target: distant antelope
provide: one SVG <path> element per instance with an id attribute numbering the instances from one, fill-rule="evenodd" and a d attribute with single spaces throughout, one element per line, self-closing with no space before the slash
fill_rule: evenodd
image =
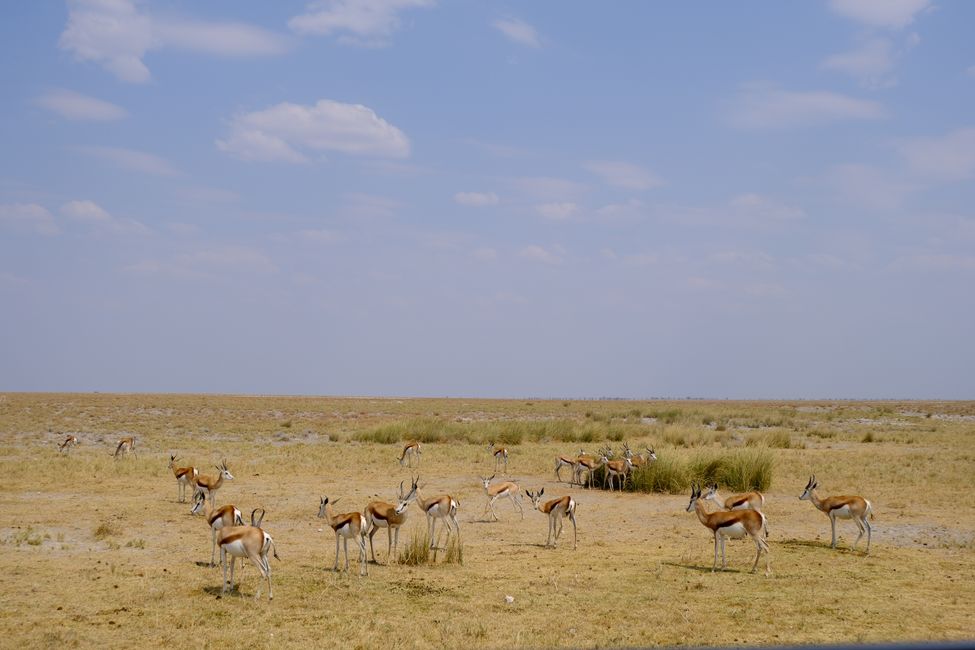
<path id="1" fill-rule="evenodd" d="M 831 548 L 835 549 L 837 545 L 836 524 L 836 519 L 853 519 L 859 530 L 859 534 L 852 548 L 854 552 L 865 531 L 868 538 L 865 555 L 869 555 L 872 532 L 872 527 L 867 518 L 873 518 L 872 504 L 861 496 L 834 496 L 821 499 L 814 493 L 819 484 L 813 474 L 809 480 L 799 500 L 810 500 L 816 508 L 822 511 L 829 517 L 831 524 L 832 537 Z"/>
<path id="2" fill-rule="evenodd" d="M 368 575 L 367 559 L 365 545 L 366 528 L 367 524 L 364 516 L 359 512 L 352 512 L 335 515 L 332 505 L 327 497 L 323 496 L 320 501 L 319 518 L 324 518 L 336 534 L 336 543 L 335 562 L 332 571 L 338 571 L 339 550 L 340 540 L 344 541 L 345 559 L 345 569 L 347 573 L 350 569 L 348 550 L 348 538 L 353 538 L 359 547 L 359 559 L 360 575 Z"/>
<path id="3" fill-rule="evenodd" d="M 765 500 L 764 495 L 757 491 L 752 491 L 745 493 L 729 496 L 723 500 L 718 494 L 718 485 L 715 483 L 707 487 L 707 492 L 702 498 L 706 500 L 712 500 L 721 508 L 725 510 L 741 510 L 748 509 L 761 511 L 764 505 Z"/>
<path id="4" fill-rule="evenodd" d="M 610 491 L 613 491 L 614 478 L 619 478 L 619 491 L 622 492 L 623 485 L 628 474 L 633 467 L 632 462 L 628 457 L 621 460 L 609 460 L 605 454 L 600 458 L 600 462 L 606 467 L 606 480 L 608 480 Z"/>
<path id="5" fill-rule="evenodd" d="M 770 575 L 769 547 L 763 536 L 766 525 L 765 515 L 755 510 L 739 510 L 708 513 L 705 509 L 699 486 L 693 484 L 691 497 L 686 511 L 694 510 L 702 524 L 711 530 L 714 536 L 714 560 L 712 572 L 716 570 L 719 543 L 722 557 L 722 571 L 726 568 L 725 539 L 739 539 L 750 536 L 756 544 L 757 552 L 752 572 L 756 571 L 758 562 L 763 551 L 766 555 L 766 575 Z"/>
<path id="6" fill-rule="evenodd" d="M 591 456 L 582 456 L 577 459 L 575 468 L 576 482 L 582 486 L 582 471 L 587 472 L 587 486 L 591 489 L 594 477 L 594 472 L 603 464 L 602 459 L 597 459 Z"/>
<path id="7" fill-rule="evenodd" d="M 373 562 L 376 562 L 373 542 L 373 538 L 380 528 L 386 527 L 388 533 L 387 564 L 391 563 L 391 558 L 396 557 L 398 546 L 398 536 L 400 527 L 406 522 L 408 513 L 408 505 L 417 497 L 417 480 L 414 478 L 410 491 L 404 495 L 403 488 L 403 482 L 401 482 L 398 497 L 398 503 L 394 504 L 382 501 L 372 501 L 367 505 L 364 513 L 368 530 L 369 544 Z"/>
<path id="8" fill-rule="evenodd" d="M 657 460 L 657 457 L 654 451 L 651 447 L 645 447 L 646 454 L 633 454 L 627 443 L 624 442 L 624 457 L 629 459 L 633 467 L 638 468 Z"/>
<path id="9" fill-rule="evenodd" d="M 116 449 L 113 455 L 116 459 L 117 458 L 130 452 L 134 452 L 135 436 L 122 437 L 118 442 Z"/>
<path id="10" fill-rule="evenodd" d="M 269 591 L 269 601 L 273 599 L 273 593 L 271 581 L 271 570 L 267 553 L 271 551 L 276 559 L 280 560 L 275 547 L 272 537 L 260 527 L 252 526 L 233 526 L 222 528 L 218 534 L 218 541 L 221 552 L 221 563 L 223 571 L 223 585 L 221 594 L 226 592 L 228 584 L 233 588 L 234 572 L 234 565 L 233 558 L 237 557 L 250 559 L 260 573 L 262 577 L 266 578 Z M 230 570 L 230 582 L 227 581 L 227 555 L 231 555 Z M 254 597 L 260 599 L 260 587 Z M 254 520 L 254 512 L 250 519 Z"/>
<path id="11" fill-rule="evenodd" d="M 234 476 L 230 473 L 225 459 L 220 466 L 215 466 L 219 473 L 216 478 L 208 475 L 199 475 L 196 480 L 196 490 L 203 493 L 208 497 L 212 504 L 215 504 L 215 493 L 222 487 L 224 480 L 234 480 Z"/>
<path id="12" fill-rule="evenodd" d="M 540 504 L 540 499 L 544 493 L 544 488 L 541 488 L 536 494 L 526 490 L 526 494 L 531 501 L 534 508 L 543 513 L 548 514 L 549 524 L 546 546 L 555 548 L 563 526 L 563 518 L 567 517 L 572 521 L 574 534 L 573 549 L 577 549 L 577 531 L 575 515 L 576 503 L 572 497 L 567 495 Z M 554 532 L 554 541 L 552 538 Z"/>
<path id="13" fill-rule="evenodd" d="M 567 467 L 574 468 L 580 457 L 586 456 L 584 450 L 580 449 L 579 454 L 575 457 L 560 455 L 556 457 L 555 471 L 558 482 L 562 482 L 560 471 L 562 467 Z"/>
<path id="14" fill-rule="evenodd" d="M 177 481 L 178 487 L 178 499 L 180 503 L 185 501 L 186 488 L 191 485 L 196 486 L 196 479 L 198 475 L 198 470 L 194 467 L 190 466 L 186 467 L 180 467 L 176 466 L 177 456 L 171 454 L 168 468 L 172 470 Z"/>
<path id="15" fill-rule="evenodd" d="M 195 503 L 190 514 L 198 514 L 202 511 L 211 530 L 211 557 L 210 566 L 215 566 L 215 554 L 218 532 L 224 528 L 243 525 L 240 510 L 232 505 L 226 505 L 216 509 L 207 500 L 203 492 L 199 491 L 194 494 Z"/>
<path id="16" fill-rule="evenodd" d="M 419 467 L 421 454 L 420 443 L 417 441 L 411 441 L 406 444 L 403 449 L 401 455 L 398 460 L 402 467 L 404 464 L 404 459 L 407 463 L 407 467 L 413 468 L 413 458 L 416 457 L 416 466 Z"/>
<path id="17" fill-rule="evenodd" d="M 495 462 L 495 475 L 502 463 L 504 467 L 504 474 L 507 475 L 508 469 L 508 451 L 506 447 L 496 447 L 494 443 L 490 442 L 488 445 L 488 450 L 494 458 Z"/>
<path id="18" fill-rule="evenodd" d="M 499 520 L 496 512 L 494 508 L 494 502 L 501 498 L 508 497 L 521 514 L 521 519 L 524 519 L 524 509 L 519 501 L 520 497 L 519 486 L 515 483 L 511 481 L 505 481 L 492 486 L 491 481 L 496 477 L 495 473 L 489 478 L 480 477 L 484 489 L 487 496 L 487 502 L 484 510 L 485 514 L 490 509 L 495 521 Z"/>
<path id="19" fill-rule="evenodd" d="M 459 524 L 456 517 L 460 502 L 450 495 L 439 495 L 424 500 L 417 487 L 415 503 L 426 514 L 428 525 L 428 532 L 431 550 L 436 548 L 435 528 L 436 520 L 441 519 L 446 530 L 447 538 L 444 545 L 448 544 L 453 526 L 459 538 L 460 532 Z M 402 514 L 407 506 L 402 504 L 396 508 L 397 514 Z"/>
<path id="20" fill-rule="evenodd" d="M 59 453 L 68 453 L 72 447 L 79 444 L 78 438 L 73 435 L 67 435 L 64 441 L 58 445 Z"/>

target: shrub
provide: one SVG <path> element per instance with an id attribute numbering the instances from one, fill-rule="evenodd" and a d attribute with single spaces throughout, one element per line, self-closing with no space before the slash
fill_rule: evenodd
<path id="1" fill-rule="evenodd" d="M 414 566 L 425 564 L 429 562 L 430 558 L 430 541 L 428 533 L 415 531 L 412 534 L 408 543 L 403 550 L 399 552 L 398 562 L 405 565 Z"/>
<path id="2" fill-rule="evenodd" d="M 756 448 L 754 449 L 740 449 L 731 454 L 725 456 L 720 467 L 717 482 L 726 486 L 731 490 L 740 491 L 756 490 L 765 491 L 771 486 L 774 461 L 772 454 L 768 449 Z"/>
<path id="3" fill-rule="evenodd" d="M 655 462 L 634 470 L 628 484 L 632 490 L 643 492 L 681 493 L 688 490 L 692 482 L 703 484 L 715 482 L 736 491 L 766 490 L 771 486 L 774 460 L 770 451 L 763 447 L 720 452 L 698 452 L 688 460 L 672 454 L 661 454 Z"/>

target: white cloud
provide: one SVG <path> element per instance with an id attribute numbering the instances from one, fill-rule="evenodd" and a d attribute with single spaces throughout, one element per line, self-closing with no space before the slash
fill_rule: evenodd
<path id="1" fill-rule="evenodd" d="M 410 151 L 410 142 L 403 132 L 381 118 L 370 108 L 357 104 L 349 104 L 323 99 L 310 106 L 301 105 L 284 102 L 263 110 L 234 116 L 230 122 L 230 133 L 226 140 L 217 140 L 217 147 L 243 160 L 260 161 L 305 162 L 309 159 L 301 150 L 318 151 L 335 151 L 355 155 L 398 158 L 407 157 Z"/>
<path id="2" fill-rule="evenodd" d="M 823 91 L 803 92 L 790 92 L 762 85 L 749 85 L 742 88 L 732 105 L 729 119 L 734 126 L 750 129 L 781 129 L 830 123 L 851 120 L 872 120 L 884 117 L 885 111 L 878 102 L 858 99 L 841 94 Z"/>
<path id="3" fill-rule="evenodd" d="M 607 221 L 629 221 L 642 219 L 648 215 L 648 207 L 644 202 L 637 199 L 631 199 L 624 203 L 608 204 L 597 209 L 594 214 L 599 219 Z"/>
<path id="4" fill-rule="evenodd" d="M 100 206 L 94 202 L 89 200 L 75 200 L 64 204 L 60 209 L 60 213 L 67 218 L 79 221 L 93 223 L 107 223 L 113 219 L 110 214 Z"/>
<path id="5" fill-rule="evenodd" d="M 433 0 L 321 0 L 307 5 L 305 13 L 291 18 L 288 22 L 289 27 L 296 32 L 302 34 L 322 35 L 341 34 L 340 43 L 373 46 L 386 46 L 388 37 L 399 28 L 401 23 L 399 14 L 407 9 L 428 7 L 434 4 Z"/>
<path id="6" fill-rule="evenodd" d="M 916 15 L 927 8 L 932 0 L 830 0 L 830 9 L 835 13 L 863 24 L 872 27 L 895 29 L 900 29 L 913 22 Z"/>
<path id="7" fill-rule="evenodd" d="M 566 220 L 578 211 L 578 207 L 575 203 L 569 202 L 554 202 L 539 205 L 535 208 L 537 213 L 548 219 L 555 220 Z"/>
<path id="8" fill-rule="evenodd" d="M 728 203 L 739 219 L 751 222 L 790 221 L 803 218 L 805 214 L 802 209 L 787 205 L 769 197 L 754 193 L 745 193 L 735 197 Z"/>
<path id="9" fill-rule="evenodd" d="M 823 68 L 842 72 L 860 80 L 863 85 L 870 88 L 879 88 L 893 85 L 895 81 L 891 75 L 894 61 L 891 41 L 886 38 L 871 38 L 860 45 L 857 49 L 828 57 L 822 64 Z"/>
<path id="10" fill-rule="evenodd" d="M 616 161 L 592 161 L 585 164 L 585 168 L 599 176 L 608 184 L 626 189 L 645 190 L 663 185 L 663 181 L 658 176 L 648 169 L 631 163 Z"/>
<path id="11" fill-rule="evenodd" d="M 54 89 L 39 96 L 35 101 L 37 105 L 58 114 L 66 119 L 80 121 L 112 121 L 121 119 L 127 116 L 127 111 L 120 106 L 66 89 Z"/>
<path id="12" fill-rule="evenodd" d="M 127 170 L 162 176 L 174 176 L 180 173 L 164 159 L 152 154 L 136 150 L 114 147 L 79 147 L 80 151 L 88 155 L 107 161 Z"/>
<path id="13" fill-rule="evenodd" d="M 514 184 L 517 189 L 533 197 L 543 200 L 560 200 L 580 194 L 586 190 L 586 186 L 569 180 L 551 177 L 523 177 L 514 180 Z"/>
<path id="14" fill-rule="evenodd" d="M 898 148 L 912 170 L 927 178 L 942 181 L 955 181 L 967 179 L 975 176 L 975 128 L 970 127 L 954 131 L 939 137 L 922 137 L 905 140 L 899 143 Z"/>
<path id="15" fill-rule="evenodd" d="M 151 79 L 150 71 L 142 60 L 147 51 L 170 47 L 227 56 L 242 56 L 279 54 L 287 49 L 287 43 L 282 37 L 260 28 L 238 23 L 207 23 L 176 18 L 156 18 L 142 11 L 130 0 L 69 0 L 69 13 L 67 25 L 59 40 L 59 47 L 73 53 L 78 60 L 96 62 L 124 82 L 144 83 Z"/>
<path id="16" fill-rule="evenodd" d="M 529 245 L 521 250 L 519 254 L 522 258 L 553 265 L 560 264 L 562 260 L 558 252 L 549 250 L 539 245 Z"/>
<path id="17" fill-rule="evenodd" d="M 339 211 L 341 215 L 347 218 L 358 220 L 387 219 L 395 216 L 397 211 L 401 206 L 400 202 L 384 197 L 361 193 L 351 193 L 344 196 L 345 203 Z"/>
<path id="18" fill-rule="evenodd" d="M 537 48 L 541 47 L 541 43 L 537 32 L 534 27 L 522 20 L 515 18 L 497 19 L 492 25 L 501 32 L 510 40 L 516 43 L 527 46 Z"/>
<path id="19" fill-rule="evenodd" d="M 454 194 L 454 200 L 457 204 L 473 207 L 482 207 L 496 205 L 500 202 L 498 195 L 492 192 L 483 193 L 475 192 L 459 192 Z"/>
<path id="20" fill-rule="evenodd" d="M 6 225 L 15 229 L 32 231 L 38 234 L 49 236 L 59 234 L 60 230 L 53 217 L 47 209 L 40 205 L 32 203 L 26 204 L 18 203 L 16 204 L 0 204 L 0 225 Z"/>
<path id="21" fill-rule="evenodd" d="M 900 207 L 907 195 L 919 188 L 915 185 L 894 177 L 880 168 L 862 164 L 839 164 L 828 170 L 822 181 L 829 194 L 843 202 L 864 208 L 878 210 L 892 210 Z"/>

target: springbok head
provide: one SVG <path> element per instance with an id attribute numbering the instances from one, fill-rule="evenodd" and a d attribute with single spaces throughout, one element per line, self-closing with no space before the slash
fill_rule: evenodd
<path id="1" fill-rule="evenodd" d="M 404 494 L 403 483 L 401 481 L 398 498 L 399 501 L 395 509 L 396 514 L 401 514 L 406 511 L 410 503 L 417 498 L 418 482 L 418 476 L 412 479 L 410 491 Z"/>
<path id="2" fill-rule="evenodd" d="M 525 490 L 525 494 L 527 495 L 531 502 L 534 509 L 538 510 L 540 500 L 544 493 L 544 487 L 534 493 L 528 490 Z"/>
<path id="3" fill-rule="evenodd" d="M 483 477 L 479 477 L 485 490 L 489 489 L 491 481 L 495 478 L 496 474 L 492 474 L 491 477 L 487 478 Z"/>
<path id="4" fill-rule="evenodd" d="M 652 461 L 656 461 L 657 460 L 657 456 L 654 451 L 652 447 L 648 447 L 644 448 L 646 449 L 648 456 L 648 460 Z"/>
<path id="5" fill-rule="evenodd" d="M 226 480 L 234 480 L 234 476 L 230 473 L 225 459 L 222 461 L 222 465 L 218 466 L 215 466 L 218 470 L 221 476 Z"/>
<path id="6" fill-rule="evenodd" d="M 812 491 L 818 487 L 818 482 L 813 474 L 809 479 L 803 493 L 799 498 L 801 500 L 810 500 L 811 498 Z"/>
<path id="7" fill-rule="evenodd" d="M 701 498 L 701 488 L 696 484 L 692 484 L 692 492 L 688 506 L 687 505 L 686 511 L 689 512 L 693 510 L 697 501 Z"/>

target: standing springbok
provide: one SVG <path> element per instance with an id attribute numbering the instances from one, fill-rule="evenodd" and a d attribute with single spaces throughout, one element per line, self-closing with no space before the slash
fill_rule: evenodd
<path id="1" fill-rule="evenodd" d="M 741 510 L 748 509 L 761 511 L 764 505 L 765 499 L 764 495 L 757 491 L 752 491 L 745 493 L 733 495 L 726 498 L 721 498 L 718 493 L 718 485 L 714 483 L 707 487 L 707 492 L 702 498 L 705 500 L 712 500 L 721 508 L 725 510 Z"/>
<path id="2" fill-rule="evenodd" d="M 336 543 L 335 562 L 333 566 L 333 571 L 338 571 L 339 552 L 340 540 L 344 541 L 345 559 L 345 570 L 349 573 L 350 567 L 348 552 L 348 539 L 353 538 L 359 546 L 359 559 L 360 575 L 368 575 L 367 559 L 365 544 L 365 537 L 367 533 L 366 520 L 361 512 L 352 512 L 336 515 L 333 511 L 333 503 L 338 503 L 338 500 L 330 504 L 328 497 L 323 496 L 320 501 L 319 518 L 324 518 L 329 525 L 334 530 L 336 537 Z"/>
<path id="3" fill-rule="evenodd" d="M 580 449 L 579 454 L 575 457 L 560 455 L 556 457 L 555 471 L 558 482 L 562 482 L 560 471 L 562 467 L 567 467 L 574 468 L 579 459 L 585 455 L 584 450 Z"/>
<path id="4" fill-rule="evenodd" d="M 521 519 L 524 519 L 524 509 L 519 501 L 520 497 L 519 485 L 511 481 L 505 481 L 491 486 L 491 481 L 495 478 L 496 474 L 492 474 L 490 478 L 479 477 L 487 496 L 487 500 L 484 512 L 485 513 L 490 509 L 495 521 L 500 520 L 494 508 L 494 504 L 498 499 L 506 497 L 510 499 L 513 504 L 521 513 Z"/>
<path id="5" fill-rule="evenodd" d="M 769 546 L 763 536 L 766 525 L 765 515 L 759 511 L 749 510 L 720 511 L 709 514 L 705 509 L 700 487 L 695 484 L 692 488 L 692 494 L 686 511 L 694 510 L 702 524 L 711 530 L 714 536 L 714 560 L 712 572 L 716 570 L 719 543 L 722 557 L 722 570 L 726 570 L 725 539 L 739 539 L 750 536 L 756 544 L 757 553 L 751 572 L 755 572 L 762 552 L 766 553 L 766 576 L 771 575 L 769 552 Z"/>
<path id="6" fill-rule="evenodd" d="M 175 455 L 171 454 L 168 468 L 172 470 L 177 481 L 178 487 L 178 501 L 181 503 L 185 502 L 186 488 L 193 484 L 195 494 L 196 479 L 198 475 L 198 470 L 194 467 L 190 466 L 186 467 L 180 467 L 176 466 L 176 462 L 179 458 Z"/>
<path id="7" fill-rule="evenodd" d="M 275 547 L 272 537 L 260 527 L 252 526 L 233 526 L 222 528 L 218 534 L 218 541 L 221 551 L 221 564 L 223 571 L 223 586 L 220 594 L 226 593 L 228 583 L 233 589 L 234 571 L 233 557 L 248 558 L 259 571 L 262 577 L 266 578 L 269 591 L 269 601 L 273 599 L 273 593 L 271 581 L 271 570 L 267 553 L 271 551 L 276 559 L 280 560 Z M 227 555 L 231 555 L 230 570 L 230 582 L 227 581 Z M 260 586 L 254 598 L 260 599 Z M 252 512 L 252 522 L 255 517 Z"/>
<path id="8" fill-rule="evenodd" d="M 240 509 L 232 505 L 226 505 L 216 509 L 207 500 L 203 492 L 197 491 L 194 496 L 195 502 L 190 514 L 196 515 L 203 511 L 211 531 L 211 537 L 212 541 L 210 566 L 215 566 L 215 553 L 218 532 L 223 528 L 243 525 Z"/>
<path id="9" fill-rule="evenodd" d="M 545 546 L 555 548 L 563 527 L 563 518 L 567 517 L 572 521 L 574 534 L 573 549 L 577 549 L 577 531 L 575 515 L 576 503 L 572 497 L 567 495 L 540 504 L 540 499 L 544 493 L 544 488 L 541 488 L 536 494 L 526 490 L 526 494 L 531 501 L 534 508 L 539 511 L 548 515 L 549 522 L 547 542 Z"/>
<path id="10" fill-rule="evenodd" d="M 642 454 L 633 454 L 627 443 L 624 442 L 624 457 L 630 460 L 633 467 L 638 468 L 657 460 L 657 457 L 654 451 L 651 447 L 645 447 L 646 455 Z"/>
<path id="11" fill-rule="evenodd" d="M 372 501 L 367 505 L 364 513 L 368 530 L 369 544 L 373 563 L 377 562 L 374 551 L 373 538 L 380 528 L 387 528 L 388 537 L 387 558 L 387 564 L 391 564 L 391 558 L 396 557 L 398 546 L 398 536 L 400 527 L 406 522 L 408 513 L 408 506 L 417 496 L 417 480 L 413 479 L 411 489 L 408 493 L 404 494 L 403 489 L 403 482 L 401 482 L 398 497 L 398 503 L 394 504 L 382 501 Z"/>
<path id="12" fill-rule="evenodd" d="M 420 443 L 417 441 L 411 441 L 405 445 L 399 458 L 399 463 L 402 467 L 404 464 L 404 459 L 407 463 L 407 467 L 413 468 L 413 458 L 416 457 L 416 466 L 419 467 L 421 454 Z"/>
<path id="13" fill-rule="evenodd" d="M 201 492 L 210 499 L 211 504 L 215 504 L 215 493 L 222 487 L 224 480 L 234 480 L 234 476 L 230 473 L 225 458 L 220 466 L 215 466 L 219 473 L 216 478 L 208 475 L 199 475 L 196 479 L 196 491 Z"/>
<path id="14" fill-rule="evenodd" d="M 69 434 L 62 443 L 58 444 L 58 449 L 59 453 L 68 453 L 72 447 L 79 444 L 78 437 Z"/>
<path id="15" fill-rule="evenodd" d="M 435 524 L 437 519 L 441 519 L 446 530 L 447 537 L 445 541 L 445 548 L 449 543 L 452 527 L 460 538 L 460 530 L 456 515 L 460 504 L 458 500 L 449 495 L 440 495 L 425 499 L 420 494 L 417 486 L 415 501 L 417 505 L 426 515 L 428 524 L 428 532 L 431 549 L 436 549 Z M 406 509 L 407 505 L 399 505 L 396 510 L 396 514 L 402 514 Z M 415 486 L 418 478 L 414 482 Z"/>
<path id="16" fill-rule="evenodd" d="M 127 436 L 119 439 L 116 449 L 113 455 L 116 459 L 131 452 L 134 453 L 135 436 Z"/>
<path id="17" fill-rule="evenodd" d="M 860 496 L 834 496 L 821 499 L 814 493 L 819 484 L 813 474 L 809 480 L 799 500 L 810 500 L 815 507 L 823 512 L 829 517 L 831 524 L 832 537 L 831 548 L 835 549 L 837 545 L 836 519 L 853 519 L 859 530 L 859 535 L 851 548 L 854 552 L 865 531 L 868 538 L 865 555 L 869 555 L 872 529 L 867 517 L 873 518 L 872 503 Z"/>
<path id="18" fill-rule="evenodd" d="M 587 487 L 591 489 L 594 481 L 594 473 L 603 464 L 601 459 L 597 459 L 591 456 L 580 456 L 577 460 L 574 470 L 576 481 L 579 485 L 583 485 L 582 480 L 582 471 L 587 472 Z"/>
<path id="19" fill-rule="evenodd" d="M 508 471 L 508 458 L 509 454 L 507 448 L 503 446 L 497 447 L 493 442 L 489 442 L 487 447 L 489 452 L 491 453 L 495 461 L 495 474 L 497 473 L 500 465 L 503 464 L 504 470 L 503 474 L 507 475 Z"/>
<path id="20" fill-rule="evenodd" d="M 621 492 L 627 476 L 630 471 L 633 467 L 632 462 L 628 457 L 621 460 L 609 460 L 604 452 L 599 461 L 606 467 L 606 479 L 609 483 L 609 487 L 611 492 L 613 491 L 614 478 L 619 477 L 619 491 Z"/>

